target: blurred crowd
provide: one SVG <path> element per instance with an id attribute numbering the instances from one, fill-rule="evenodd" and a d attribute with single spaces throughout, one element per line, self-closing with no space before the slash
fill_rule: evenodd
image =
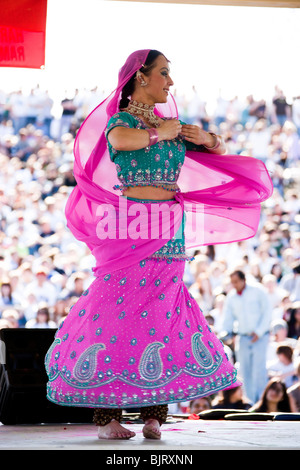
<path id="1" fill-rule="evenodd" d="M 66 226 L 64 210 L 68 195 L 76 184 L 73 174 L 73 146 L 76 132 L 86 116 L 102 100 L 103 94 L 99 89 L 75 91 L 74 96 L 66 96 L 58 103 L 60 111 L 58 116 L 53 114 L 53 107 L 58 104 L 38 86 L 27 95 L 19 91 L 10 93 L 0 92 L 0 284 L 0 328 L 57 328 L 72 306 L 94 279 L 92 269 L 95 260 L 86 246 L 75 239 Z M 226 297 L 232 288 L 229 273 L 234 269 L 240 269 L 246 274 L 247 281 L 259 284 L 267 295 L 272 307 L 272 316 L 269 327 L 270 335 L 267 365 L 273 388 L 283 387 L 284 391 L 299 387 L 300 329 L 300 202 L 298 197 L 300 177 L 300 95 L 288 102 L 282 90 L 276 87 L 272 101 L 257 100 L 253 97 L 226 99 L 219 95 L 214 107 L 210 105 L 210 110 L 195 88 L 187 95 L 175 92 L 180 117 L 184 122 L 200 124 L 204 129 L 223 135 L 229 154 L 246 155 L 260 159 L 266 164 L 274 185 L 274 194 L 263 204 L 259 229 L 254 238 L 236 243 L 203 247 L 194 253 L 194 259 L 186 265 L 184 282 L 203 311 L 209 324 L 216 334 L 222 337 L 223 308 Z M 225 408 L 224 395 L 214 397 L 214 404 L 208 399 L 205 407 L 220 406 Z M 224 343 L 232 362 L 238 365 L 231 339 Z M 191 411 L 196 404 L 183 404 L 172 411 Z M 242 391 L 237 387 L 238 401 L 243 402 Z M 245 397 L 246 409 L 255 404 L 248 401 Z M 300 412 L 300 402 L 295 401 Z"/>

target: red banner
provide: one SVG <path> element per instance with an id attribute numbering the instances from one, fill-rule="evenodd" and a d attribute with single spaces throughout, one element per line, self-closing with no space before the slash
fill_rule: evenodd
<path id="1" fill-rule="evenodd" d="M 42 68 L 45 64 L 45 49 L 46 27 L 47 5 L 47 0 L 0 0 L 0 67 L 11 67 Z"/>

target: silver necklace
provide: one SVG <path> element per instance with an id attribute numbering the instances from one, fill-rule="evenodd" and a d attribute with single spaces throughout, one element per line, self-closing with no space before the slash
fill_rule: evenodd
<path id="1" fill-rule="evenodd" d="M 154 106 L 138 102 L 134 100 L 130 100 L 129 105 L 123 110 L 133 115 L 137 115 L 141 116 L 147 120 L 147 122 L 155 127 L 159 127 L 159 120 L 158 118 L 154 113 L 155 104 Z"/>

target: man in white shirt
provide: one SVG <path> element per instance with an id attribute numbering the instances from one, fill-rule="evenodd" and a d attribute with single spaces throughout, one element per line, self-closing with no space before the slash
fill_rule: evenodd
<path id="1" fill-rule="evenodd" d="M 239 363 L 239 371 L 244 385 L 245 393 L 250 400 L 254 403 L 260 398 L 268 379 L 266 365 L 266 356 L 269 338 L 269 332 L 272 315 L 270 303 L 267 294 L 262 286 L 258 284 L 250 284 L 246 282 L 245 274 L 239 270 L 235 270 L 230 276 L 231 282 L 233 289 L 227 295 L 224 305 L 224 313 L 223 330 L 230 334 L 235 333 L 238 335 L 235 345 L 236 351 L 236 357 Z"/>

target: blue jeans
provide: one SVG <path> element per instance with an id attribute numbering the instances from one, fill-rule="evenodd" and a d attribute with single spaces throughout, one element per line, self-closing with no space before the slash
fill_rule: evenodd
<path id="1" fill-rule="evenodd" d="M 243 384 L 245 393 L 248 399 L 255 403 L 260 399 L 268 380 L 266 365 L 266 356 L 269 339 L 269 334 L 267 333 L 258 339 L 256 342 L 252 343 L 250 336 L 239 336 L 239 343 L 237 351 L 237 359 L 239 362 L 239 374 L 241 377 Z"/>
<path id="2" fill-rule="evenodd" d="M 280 124 L 281 128 L 285 123 L 287 119 L 286 115 L 277 115 L 277 117 L 278 123 Z"/>

